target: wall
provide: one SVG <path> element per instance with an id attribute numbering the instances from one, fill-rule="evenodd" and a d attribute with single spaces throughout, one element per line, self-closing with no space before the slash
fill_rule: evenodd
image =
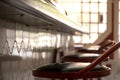
<path id="1" fill-rule="evenodd" d="M 27 26 L 26 25 L 15 22 L 10 21 L 8 20 L 0 19 L 0 80 L 34 80 L 34 78 L 32 75 L 32 69 L 38 68 L 37 67 L 42 65 L 51 63 L 52 61 L 53 56 L 53 52 L 54 48 L 59 47 L 64 47 L 65 50 L 68 47 L 69 43 L 69 38 L 68 34 L 63 33 L 59 32 L 51 31 L 50 30 L 48 31 L 39 29 L 39 27 Z"/>

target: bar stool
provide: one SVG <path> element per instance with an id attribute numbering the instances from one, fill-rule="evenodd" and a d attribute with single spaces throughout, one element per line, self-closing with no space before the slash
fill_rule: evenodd
<path id="1" fill-rule="evenodd" d="M 80 53 L 78 52 L 83 53 L 102 53 L 104 48 L 105 49 L 106 49 L 112 44 L 116 42 L 113 40 L 109 40 L 105 41 L 98 49 L 92 49 L 81 47 L 83 48 L 79 47 L 75 47 L 75 48 L 77 51 L 75 52 Z"/>
<path id="2" fill-rule="evenodd" d="M 101 55 L 101 53 L 102 53 L 106 50 L 110 48 L 110 46 L 114 45 L 115 43 L 115 41 L 108 40 L 106 43 L 97 50 L 87 50 L 87 48 L 85 52 L 85 50 L 81 50 L 81 52 L 79 51 L 75 53 L 77 54 L 67 55 L 62 57 L 61 60 L 63 62 L 67 61 L 68 62 L 91 62 L 95 60 L 95 59 Z M 104 60 L 104 61 L 108 61 L 109 57 Z M 93 52 L 94 52 L 94 53 L 93 54 Z"/>
<path id="3" fill-rule="evenodd" d="M 89 52 L 90 51 L 90 53 L 85 53 L 85 51 L 85 50 L 81 50 L 84 51 L 84 53 L 79 52 L 76 54 L 64 56 L 61 58 L 62 63 L 63 62 L 91 62 L 95 60 L 95 59 L 101 55 L 101 53 L 102 53 L 106 50 L 110 48 L 110 46 L 114 45 L 115 43 L 115 41 L 109 40 L 106 42 L 105 43 L 105 44 L 101 46 L 98 50 L 89 50 L 88 48 L 88 50 L 86 49 L 87 52 Z M 107 57 L 107 58 L 102 61 L 108 61 L 109 57 Z M 98 79 L 97 77 L 97 80 L 101 80 L 100 76 Z M 94 51 L 94 53 L 91 53 L 92 51 L 93 52 Z M 95 54 L 95 52 L 96 52 L 96 53 Z M 92 79 L 91 78 L 91 80 L 92 80 Z"/>
<path id="4" fill-rule="evenodd" d="M 71 80 L 76 79 L 84 79 L 88 80 L 86 79 L 91 78 L 104 77 L 110 75 L 111 71 L 110 68 L 104 65 L 97 65 L 109 56 L 120 47 L 120 42 L 117 43 L 112 46 L 100 56 L 91 63 L 84 63 L 70 62 L 60 63 L 56 63 L 45 65 L 33 70 L 32 73 L 34 77 L 50 78 L 57 79 L 67 79 Z"/>

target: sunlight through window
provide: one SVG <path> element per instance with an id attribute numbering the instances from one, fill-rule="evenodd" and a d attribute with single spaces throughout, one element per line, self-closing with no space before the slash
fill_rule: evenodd
<path id="1" fill-rule="evenodd" d="M 82 39 L 81 42 L 83 43 L 85 42 L 86 44 L 86 41 L 82 41 L 82 40 L 86 40 L 87 38 L 87 42 L 89 42 L 90 43 L 95 41 L 100 35 L 106 31 L 107 27 L 107 0 L 57 0 L 57 4 L 58 4 L 64 8 L 67 12 L 68 14 L 67 16 L 73 21 L 81 25 L 80 28 L 82 27 L 83 28 L 88 32 L 89 32 L 89 36 L 83 35 L 81 39 Z M 75 37 L 75 40 L 78 39 L 80 38 L 78 37 L 79 38 Z M 92 37 L 93 33 L 96 36 Z"/>

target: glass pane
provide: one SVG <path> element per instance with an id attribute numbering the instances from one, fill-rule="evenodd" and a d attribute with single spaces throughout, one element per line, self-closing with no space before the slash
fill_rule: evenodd
<path id="1" fill-rule="evenodd" d="M 98 24 L 91 24 L 90 30 L 92 31 L 90 32 L 94 32 L 97 33 L 98 31 Z"/>
<path id="2" fill-rule="evenodd" d="M 73 12 L 69 13 L 71 12 L 68 12 L 69 15 L 68 16 L 71 20 L 78 23 L 80 18 L 80 17 L 79 13 Z M 75 18 L 75 16 L 76 16 L 76 17 Z"/>
<path id="3" fill-rule="evenodd" d="M 90 2 L 92 0 L 80 0 L 83 2 Z"/>
<path id="4" fill-rule="evenodd" d="M 99 12 L 101 12 L 106 13 L 107 11 L 107 4 L 105 3 L 100 3 L 99 6 L 98 10 L 99 8 Z"/>
<path id="5" fill-rule="evenodd" d="M 98 2 L 98 0 L 91 0 L 91 2 Z"/>
<path id="6" fill-rule="evenodd" d="M 105 31 L 107 28 L 106 24 L 107 26 L 107 0 L 59 0 L 62 1 L 62 5 L 64 3 L 64 4 L 67 7 L 64 7 L 68 13 L 68 17 L 71 17 L 69 18 L 81 25 L 80 29 L 81 27 L 86 31 L 88 32 L 92 35 L 85 35 L 81 38 L 85 41 L 83 41 L 84 43 L 94 42 L 92 41 L 96 40 L 97 37 L 98 39 L 99 34 L 105 32 Z M 89 42 L 86 42 L 86 41 L 85 39 L 88 39 L 87 40 Z M 96 36 L 93 37 L 91 36 L 94 35 Z M 95 39 L 93 38 L 95 37 L 96 37 Z M 103 15 L 101 16 L 98 15 Z M 66 2 L 65 4 L 64 2 Z"/>
<path id="7" fill-rule="evenodd" d="M 90 10 L 90 8 L 89 3 L 83 3 L 82 6 L 82 11 L 85 12 L 89 12 Z"/>
<path id="8" fill-rule="evenodd" d="M 96 33 L 91 33 L 90 36 L 91 40 L 90 38 L 90 43 L 92 43 L 98 38 L 98 34 Z"/>
<path id="9" fill-rule="evenodd" d="M 98 21 L 98 14 L 91 14 L 91 21 L 92 23 L 95 22 L 97 23 Z"/>
<path id="10" fill-rule="evenodd" d="M 88 13 L 83 13 L 82 17 L 82 21 L 85 22 L 89 22 L 90 18 L 89 16 L 91 15 Z"/>
<path id="11" fill-rule="evenodd" d="M 89 32 L 91 31 L 89 31 L 90 29 L 89 24 L 85 24 L 85 23 L 81 25 L 82 29 L 84 29 L 84 31 Z"/>
<path id="12" fill-rule="evenodd" d="M 91 3 L 90 7 L 90 11 L 93 12 L 98 12 L 98 3 Z"/>
<path id="13" fill-rule="evenodd" d="M 99 28 L 98 26 L 99 30 L 99 33 L 102 33 L 106 31 L 107 29 L 106 24 L 99 24 Z"/>
<path id="14" fill-rule="evenodd" d="M 105 2 L 106 4 L 107 0 L 99 0 L 99 2 Z"/>
<path id="15" fill-rule="evenodd" d="M 81 14 L 80 12 L 77 16 L 78 22 L 81 26 Z"/>
<path id="16" fill-rule="evenodd" d="M 107 23 L 107 14 L 103 14 L 103 23 Z"/>
<path id="17" fill-rule="evenodd" d="M 81 43 L 81 36 L 73 36 L 75 44 L 76 43 Z"/>
<path id="18" fill-rule="evenodd" d="M 82 38 L 82 43 L 89 43 L 90 42 L 89 37 L 89 35 L 83 35 Z"/>

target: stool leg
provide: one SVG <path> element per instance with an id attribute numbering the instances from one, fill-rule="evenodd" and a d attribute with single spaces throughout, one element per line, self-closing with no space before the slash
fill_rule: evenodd
<path id="1" fill-rule="evenodd" d="M 56 63 L 57 56 L 58 50 L 56 47 L 53 51 L 53 58 L 52 63 Z"/>
<path id="2" fill-rule="evenodd" d="M 60 62 L 63 63 L 63 61 L 61 59 L 64 55 L 64 52 L 62 50 L 59 54 L 60 56 Z"/>

